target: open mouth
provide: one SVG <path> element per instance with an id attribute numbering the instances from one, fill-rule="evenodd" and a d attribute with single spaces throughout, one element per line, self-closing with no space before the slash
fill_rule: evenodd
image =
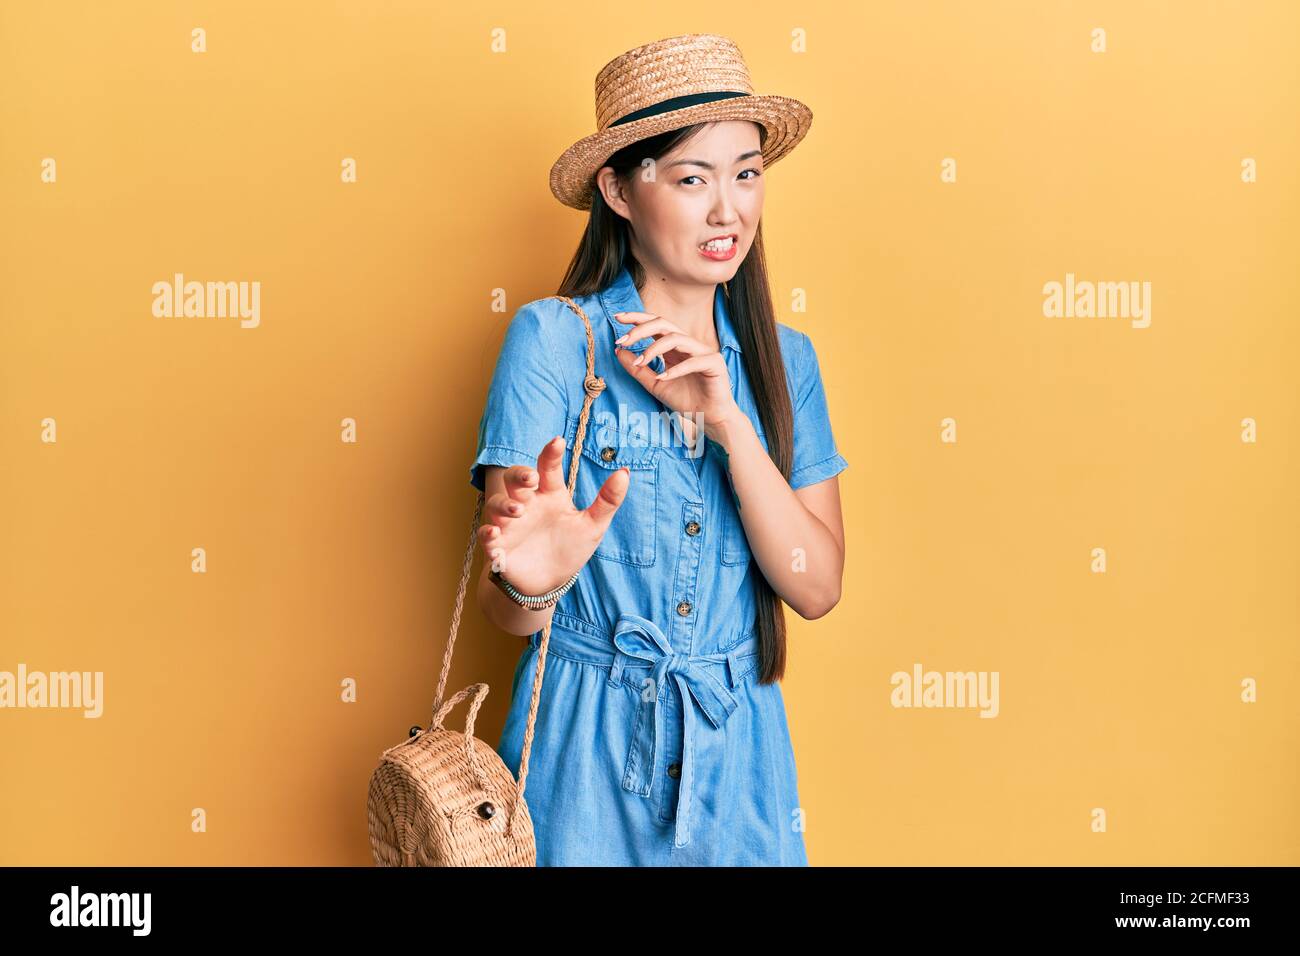
<path id="1" fill-rule="evenodd" d="M 731 251 L 734 247 L 738 237 L 734 234 L 721 238 L 713 239 L 699 245 L 699 248 L 703 251 L 713 253 L 725 253 Z"/>

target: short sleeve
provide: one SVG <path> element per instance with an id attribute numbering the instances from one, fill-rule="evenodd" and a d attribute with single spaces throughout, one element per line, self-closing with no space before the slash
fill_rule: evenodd
<path id="1" fill-rule="evenodd" d="M 811 340 L 806 334 L 800 333 L 800 345 L 796 368 L 796 392 L 793 403 L 794 448 L 790 482 L 790 488 L 796 489 L 822 481 L 836 475 L 847 467 L 848 463 L 839 453 L 833 435 L 827 401 L 817 356 Z"/>
<path id="2" fill-rule="evenodd" d="M 567 394 L 561 372 L 547 329 L 547 311 L 533 301 L 521 307 L 510 321 L 497 361 L 479 425 L 476 452 L 470 471 L 470 484 L 481 491 L 485 489 L 484 466 L 534 465 L 543 447 L 555 437 L 565 435 L 567 420 Z"/>

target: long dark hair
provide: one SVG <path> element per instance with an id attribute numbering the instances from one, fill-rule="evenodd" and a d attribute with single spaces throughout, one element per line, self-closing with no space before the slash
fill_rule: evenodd
<path id="1" fill-rule="evenodd" d="M 793 452 L 792 411 L 767 275 L 760 220 L 751 249 L 732 280 L 724 285 L 728 311 L 739 339 L 746 373 L 752 388 L 770 456 L 784 477 L 789 480 Z M 599 189 L 595 189 L 587 227 L 556 294 L 574 297 L 593 294 L 613 282 L 624 265 L 628 267 L 638 289 L 644 287 L 645 271 L 631 254 L 628 234 L 630 223 L 607 206 Z M 757 607 L 756 623 L 760 646 L 759 683 L 771 683 L 783 678 L 786 656 L 786 633 L 783 604 L 756 565 L 752 565 Z M 646 157 L 656 161 L 708 124 L 696 124 L 637 141 L 614 154 L 606 162 L 624 182 L 629 182 Z M 766 131 L 760 126 L 760 140 L 765 139 Z"/>

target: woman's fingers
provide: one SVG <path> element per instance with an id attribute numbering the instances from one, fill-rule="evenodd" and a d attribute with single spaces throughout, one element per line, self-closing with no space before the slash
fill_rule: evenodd
<path id="1" fill-rule="evenodd" d="M 617 470 L 605 481 L 592 503 L 583 512 L 593 523 L 599 534 L 603 535 L 618 508 L 626 496 L 630 483 L 630 471 L 624 467 Z"/>
<path id="2" fill-rule="evenodd" d="M 538 475 L 535 469 L 522 465 L 518 465 L 509 467 L 503 474 L 505 493 L 515 501 L 525 503 L 531 500 L 538 487 Z"/>
<path id="3" fill-rule="evenodd" d="M 624 324 L 631 324 L 640 326 L 655 320 L 668 321 L 661 316 L 652 313 L 635 311 L 630 311 L 626 312 L 619 312 L 613 313 L 614 317 Z"/>
<path id="4" fill-rule="evenodd" d="M 491 496 L 485 503 L 485 516 L 487 521 L 498 526 L 504 526 L 516 518 L 522 517 L 526 509 L 523 503 L 512 498 L 504 492 Z"/>
<path id="5" fill-rule="evenodd" d="M 667 319 L 647 313 L 622 313 L 624 323 L 637 326 L 615 340 L 616 344 L 630 344 L 645 338 L 667 333 L 682 331 L 679 327 Z M 626 316 L 641 316 L 641 319 L 626 318 Z"/>
<path id="6" fill-rule="evenodd" d="M 693 338 L 682 333 L 670 333 L 662 336 L 642 352 L 633 364 L 643 366 L 647 364 L 655 357 L 674 350 L 689 355 L 707 354 L 710 350 L 704 344 Z"/>
<path id="7" fill-rule="evenodd" d="M 544 516 L 547 511 L 545 502 L 535 500 L 537 494 L 544 492 L 552 485 L 562 490 L 566 489 L 560 465 L 566 444 L 560 436 L 542 450 L 536 469 L 523 465 L 510 466 L 502 471 L 501 490 L 488 496 L 485 500 L 481 526 L 477 531 L 477 539 L 486 557 L 493 561 L 503 560 L 504 544 L 508 538 L 512 547 L 518 544 L 519 534 L 528 535 L 528 526 L 512 534 L 516 521 L 534 512 Z"/>
<path id="8" fill-rule="evenodd" d="M 504 572 L 504 565 L 505 551 L 501 544 L 501 529 L 495 525 L 485 524 L 478 529 L 477 536 L 478 542 L 486 558 L 498 572 Z"/>
<path id="9" fill-rule="evenodd" d="M 721 353 L 710 353 L 689 358 L 666 369 L 664 373 L 652 376 L 652 381 L 659 382 L 667 381 L 698 372 L 717 372 L 717 367 L 714 356 Z"/>
<path id="10" fill-rule="evenodd" d="M 620 365 L 640 384 L 648 391 L 652 391 L 652 386 L 655 380 L 655 373 L 645 365 L 637 366 L 633 364 L 635 360 L 635 354 L 622 348 L 614 352 Z"/>
<path id="11" fill-rule="evenodd" d="M 568 492 L 562 469 L 563 454 L 567 445 L 561 436 L 557 436 L 543 448 L 537 459 L 537 471 L 539 475 L 538 492 L 544 494 L 559 491 Z"/>

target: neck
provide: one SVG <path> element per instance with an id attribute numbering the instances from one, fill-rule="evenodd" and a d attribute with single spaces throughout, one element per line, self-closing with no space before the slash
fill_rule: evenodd
<path id="1" fill-rule="evenodd" d="M 667 319 L 688 335 L 715 349 L 720 347 L 714 320 L 714 305 L 717 285 L 677 284 L 661 273 L 643 265 L 646 277 L 644 288 L 638 290 L 646 312 L 657 314 Z"/>

